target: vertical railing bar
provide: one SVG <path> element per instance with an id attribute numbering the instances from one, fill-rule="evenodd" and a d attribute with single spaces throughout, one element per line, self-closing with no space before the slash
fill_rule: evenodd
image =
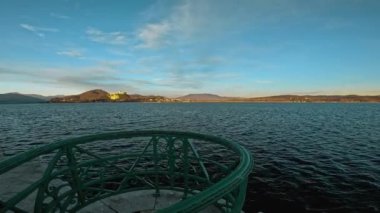
<path id="1" fill-rule="evenodd" d="M 227 204 L 228 212 L 232 213 L 230 212 L 232 212 L 231 203 L 232 205 L 230 194 L 227 194 L 228 202 L 225 204 Z"/>
<path id="2" fill-rule="evenodd" d="M 188 183 L 189 175 L 189 166 L 188 151 L 188 147 L 189 143 L 186 137 L 182 140 L 183 146 L 182 144 L 183 148 L 184 158 L 184 162 L 185 184 L 185 189 L 183 199 L 186 199 L 188 194 L 189 187 Z"/>
<path id="3" fill-rule="evenodd" d="M 84 204 L 85 201 L 82 189 L 82 185 L 78 176 L 78 174 L 76 170 L 76 159 L 73 152 L 73 147 L 69 145 L 65 147 L 68 160 L 68 165 L 70 169 L 73 179 L 73 185 L 78 194 L 78 199 L 81 204 Z"/>
<path id="4" fill-rule="evenodd" d="M 239 188 L 239 193 L 235 202 L 233 212 L 239 212 L 241 208 L 242 209 L 244 202 L 246 194 L 247 186 L 248 182 L 248 178 L 244 178 L 246 179 L 241 183 L 240 184 L 238 190 Z"/>
<path id="5" fill-rule="evenodd" d="M 43 199 L 43 195 L 45 188 L 46 186 L 47 188 L 50 179 L 49 178 L 54 167 L 58 161 L 61 157 L 63 153 L 63 149 L 61 147 L 53 158 L 49 163 L 43 175 L 42 179 L 45 180 L 43 184 L 39 187 L 35 202 L 34 211 L 35 212 L 42 212 Z"/>
<path id="6" fill-rule="evenodd" d="M 169 137 L 168 136 L 167 141 L 169 149 L 168 157 L 169 169 L 170 183 L 170 187 L 173 188 L 174 186 L 174 169 L 175 161 L 174 148 L 174 144 L 175 138 Z"/>
<path id="7" fill-rule="evenodd" d="M 153 147 L 154 163 L 154 168 L 155 178 L 154 182 L 155 190 L 155 195 L 156 197 L 160 196 L 160 192 L 158 184 L 159 184 L 158 168 L 158 164 L 159 158 L 157 150 L 158 141 L 156 137 L 154 137 L 152 138 L 153 142 Z"/>

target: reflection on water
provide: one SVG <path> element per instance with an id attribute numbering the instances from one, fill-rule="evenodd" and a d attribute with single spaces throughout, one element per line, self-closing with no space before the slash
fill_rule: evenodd
<path id="1" fill-rule="evenodd" d="M 19 105 L 0 105 L 0 151 L 6 156 L 61 139 L 102 132 L 124 130 L 142 130 L 153 129 L 189 131 L 220 136 L 240 143 L 251 151 L 255 160 L 255 168 L 250 178 L 245 206 L 246 212 L 271 212 L 277 209 L 285 210 L 319 212 L 380 211 L 380 128 L 380 104 L 262 104 L 240 103 L 235 104 L 219 103 L 204 104 L 198 103 L 160 104 L 126 103 L 115 104 L 109 103 L 97 103 L 95 104 L 41 104 Z"/>

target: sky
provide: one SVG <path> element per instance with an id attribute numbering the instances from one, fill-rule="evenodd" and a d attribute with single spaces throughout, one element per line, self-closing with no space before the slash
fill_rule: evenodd
<path id="1" fill-rule="evenodd" d="M 0 0 L 0 93 L 17 92 L 29 94 L 56 95 L 76 94 L 92 89 L 103 89 L 110 92 L 121 91 L 146 95 L 152 94 L 173 97 L 194 93 L 211 93 L 226 96 L 252 97 L 287 94 L 303 95 L 338 94 L 380 95 L 380 1 L 376 0 L 188 0 L 143 0 L 139 1 L 61 0 Z"/>

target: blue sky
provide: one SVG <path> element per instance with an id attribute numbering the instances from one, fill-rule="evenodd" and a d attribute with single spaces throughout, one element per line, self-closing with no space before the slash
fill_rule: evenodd
<path id="1" fill-rule="evenodd" d="M 134 1 L 59 0 L 0 0 L 0 93 L 15 92 L 49 95 L 80 93 L 90 89 L 100 88 L 109 91 L 125 91 L 132 93 L 165 95 L 171 97 L 194 93 L 214 93 L 219 95 L 252 97 L 283 94 L 357 94 L 380 95 L 380 0 L 236 0 L 154 0 Z"/>

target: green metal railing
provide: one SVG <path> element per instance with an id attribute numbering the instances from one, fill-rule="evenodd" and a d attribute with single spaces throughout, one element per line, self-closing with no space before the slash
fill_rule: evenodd
<path id="1" fill-rule="evenodd" d="M 163 209 L 157 210 L 157 212 L 197 212 L 212 205 L 217 207 L 222 212 L 240 212 L 244 203 L 248 176 L 253 166 L 253 161 L 249 152 L 239 145 L 217 137 L 185 132 L 161 131 L 127 131 L 101 134 L 60 141 L 25 152 L 4 160 L 0 162 L 0 177 L 27 163 L 37 159 L 40 165 L 44 167 L 44 171 L 39 178 L 15 194 L 0 202 L 0 212 L 27 212 L 18 205 L 24 200 L 32 197 L 34 212 L 75 212 L 90 204 L 107 197 L 128 192 L 147 189 L 154 189 L 156 196 L 160 196 L 160 190 L 166 189 L 179 191 L 183 193 L 182 201 Z"/>

